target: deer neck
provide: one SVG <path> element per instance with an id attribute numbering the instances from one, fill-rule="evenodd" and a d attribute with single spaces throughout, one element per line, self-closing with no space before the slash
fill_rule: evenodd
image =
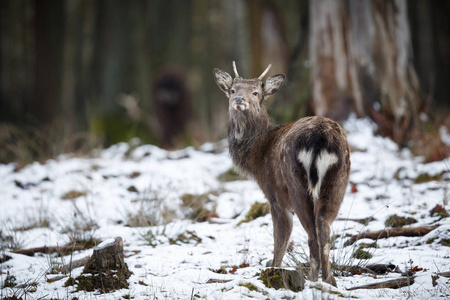
<path id="1" fill-rule="evenodd" d="M 247 176 L 256 177 L 261 168 L 264 157 L 267 150 L 267 141 L 269 137 L 272 126 L 269 119 L 267 112 L 263 106 L 255 112 L 250 109 L 245 111 L 235 111 L 234 109 L 230 109 L 229 115 L 228 134 L 229 150 L 234 164 L 239 172 Z"/>

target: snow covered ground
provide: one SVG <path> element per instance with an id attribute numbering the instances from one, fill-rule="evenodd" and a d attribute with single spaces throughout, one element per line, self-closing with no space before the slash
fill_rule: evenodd
<path id="1" fill-rule="evenodd" d="M 14 295 L 26 299 L 204 299 L 327 299 L 349 298 L 370 299 L 398 299 L 403 298 L 424 299 L 450 297 L 449 278 L 432 276 L 439 272 L 450 271 L 450 219 L 430 212 L 438 204 L 448 209 L 450 170 L 450 159 L 425 165 L 406 151 L 399 152 L 393 141 L 373 135 L 374 125 L 366 119 L 351 119 L 345 123 L 349 142 L 354 150 L 351 155 L 352 169 L 349 186 L 337 219 L 332 225 L 332 234 L 336 236 L 335 246 L 330 255 L 335 263 L 362 266 L 375 263 L 394 264 L 403 272 L 413 268 L 415 279 L 414 285 L 398 289 L 346 290 L 351 287 L 403 277 L 401 273 L 393 272 L 376 276 L 367 273 L 336 277 L 338 288 L 319 282 L 307 281 L 305 289 L 298 293 L 283 289 L 267 288 L 257 276 L 272 257 L 273 243 L 271 216 L 267 215 L 239 225 L 254 202 L 266 202 L 254 181 L 245 180 L 224 181 L 217 178 L 232 168 L 232 163 L 223 144 L 207 144 L 198 149 L 188 148 L 170 153 L 155 146 L 121 143 L 99 152 L 93 158 L 64 155 L 43 164 L 36 162 L 19 170 L 12 164 L 0 166 L 0 230 L 1 287 L 0 298 Z M 61 277 L 55 270 L 61 265 L 92 254 L 92 249 L 76 251 L 71 255 L 37 254 L 30 256 L 14 253 L 12 249 L 67 245 L 72 239 L 102 241 L 119 235 L 124 239 L 125 261 L 133 273 L 129 279 L 129 288 L 106 294 L 95 292 L 76 291 L 76 286 L 64 286 L 69 275 L 75 277 L 82 273 L 83 267 L 76 268 L 63 279 L 52 281 Z M 385 220 L 393 214 L 418 220 L 408 227 L 441 225 L 423 237 L 392 237 L 375 241 L 378 247 L 365 249 L 374 257 L 362 260 L 351 257 L 361 243 L 374 243 L 368 239 L 358 240 L 353 246 L 343 246 L 351 234 L 386 229 Z M 292 266 L 295 260 L 305 262 L 308 251 L 306 234 L 295 217 L 290 254 L 285 256 L 284 264 Z M 191 219 L 196 211 L 195 200 L 209 213 L 203 223 Z M 437 180 L 417 183 L 419 175 L 427 174 Z M 365 225 L 353 219 L 375 218 Z"/>

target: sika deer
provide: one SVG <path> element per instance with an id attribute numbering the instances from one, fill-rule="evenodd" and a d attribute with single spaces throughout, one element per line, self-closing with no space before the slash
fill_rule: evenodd
<path id="1" fill-rule="evenodd" d="M 292 229 L 292 215 L 296 214 L 307 233 L 310 252 L 310 280 L 317 281 L 320 268 L 324 282 L 337 286 L 331 272 L 329 260 L 330 242 L 330 225 L 335 218 L 343 199 L 348 182 L 350 169 L 349 148 L 344 131 L 336 122 L 324 117 L 305 117 L 293 123 L 276 126 L 271 124 L 264 102 L 270 96 L 279 90 L 285 79 L 285 74 L 278 74 L 263 80 L 271 65 L 256 79 L 245 79 L 240 77 L 233 61 L 234 79 L 227 73 L 215 68 L 213 72 L 216 83 L 229 99 L 229 118 L 228 131 L 229 151 L 238 172 L 253 177 L 269 201 L 274 230 L 274 246 L 273 267 L 280 267 L 286 250 Z"/>

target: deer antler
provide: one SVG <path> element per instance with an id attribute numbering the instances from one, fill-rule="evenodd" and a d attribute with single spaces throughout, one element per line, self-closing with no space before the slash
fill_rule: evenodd
<path id="1" fill-rule="evenodd" d="M 269 64 L 265 71 L 257 78 L 260 80 L 262 80 L 267 73 L 270 69 L 271 68 L 271 64 Z"/>
<path id="2" fill-rule="evenodd" d="M 240 77 L 237 71 L 236 65 L 234 60 L 232 63 L 234 72 L 235 73 L 235 77 Z"/>

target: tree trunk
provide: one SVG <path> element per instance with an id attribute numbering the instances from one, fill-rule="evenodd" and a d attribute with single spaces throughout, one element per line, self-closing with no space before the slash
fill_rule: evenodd
<path id="1" fill-rule="evenodd" d="M 105 241 L 95 248 L 93 254 L 85 266 L 82 274 L 76 278 L 78 285 L 78 290 L 82 290 L 91 291 L 98 290 L 102 293 L 105 293 L 119 289 L 128 288 L 128 284 L 127 280 L 131 274 L 124 260 L 123 245 L 123 241 L 121 237 L 117 237 L 108 241 Z"/>
<path id="2" fill-rule="evenodd" d="M 368 1 L 351 0 L 347 1 L 320 0 L 310 2 L 310 55 L 312 67 L 311 79 L 314 111 L 318 115 L 325 116 L 338 120 L 344 120 L 352 110 L 359 116 L 370 116 L 378 125 L 379 133 L 392 138 L 402 146 L 406 145 L 411 133 L 418 124 L 418 116 L 421 106 L 421 95 L 416 73 L 412 64 L 412 48 L 405 0 L 380 1 L 374 0 Z"/>
<path id="3" fill-rule="evenodd" d="M 61 1 L 52 2 L 54 1 L 45 0 L 36 2 L 34 23 L 35 25 L 35 36 L 36 40 L 35 47 L 35 71 L 33 101 L 31 105 L 34 116 L 40 124 L 47 124 L 54 120 L 60 107 L 61 84 L 63 47 L 64 43 L 63 37 L 65 29 L 64 15 L 65 3 Z"/>

